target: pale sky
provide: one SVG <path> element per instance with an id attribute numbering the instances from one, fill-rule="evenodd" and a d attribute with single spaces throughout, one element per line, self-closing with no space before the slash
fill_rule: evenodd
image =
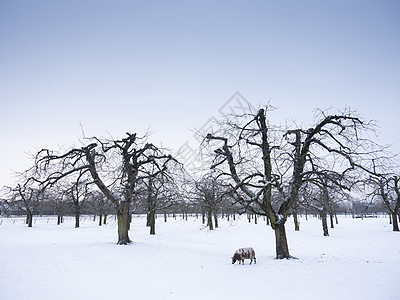
<path id="1" fill-rule="evenodd" d="M 162 1 L 0 0 L 0 99 L 1 109 L 0 186 L 13 184 L 12 170 L 21 171 L 31 167 L 26 152 L 34 152 L 38 149 L 77 144 L 81 136 L 81 123 L 87 136 L 123 137 L 126 131 L 142 134 L 149 129 L 155 132 L 151 139 L 175 150 L 189 141 L 192 148 L 197 146 L 192 130 L 203 126 L 210 118 L 219 116 L 219 109 L 237 92 L 256 106 L 269 101 L 280 109 L 273 114 L 278 123 L 292 120 L 312 126 L 313 109 L 352 107 L 366 119 L 376 119 L 381 128 L 379 142 L 395 144 L 392 152 L 400 152 L 398 128 L 400 105 L 400 0 L 323 1 Z"/>

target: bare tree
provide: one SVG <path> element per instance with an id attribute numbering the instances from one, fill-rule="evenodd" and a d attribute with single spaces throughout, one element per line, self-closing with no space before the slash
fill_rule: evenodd
<path id="1" fill-rule="evenodd" d="M 84 206 L 86 201 L 89 197 L 90 192 L 89 189 L 89 185 L 86 179 L 83 178 L 84 172 L 79 170 L 75 181 L 71 183 L 71 185 L 65 192 L 66 197 L 69 199 L 75 214 L 75 228 L 80 228 L 80 220 L 81 210 Z"/>
<path id="2" fill-rule="evenodd" d="M 334 207 L 337 203 L 341 201 L 342 197 L 339 196 L 341 193 L 340 187 L 333 185 L 328 181 L 326 177 L 315 177 L 310 181 L 306 182 L 303 186 L 299 194 L 302 198 L 301 205 L 312 210 L 319 214 L 322 223 L 323 235 L 325 236 L 329 236 L 328 221 L 327 222 L 328 213 L 330 214 L 331 228 L 334 228 L 333 221 Z"/>
<path id="3" fill-rule="evenodd" d="M 255 213 L 268 216 L 275 232 L 276 248 L 276 259 L 290 258 L 285 228 L 285 223 L 292 205 L 298 196 L 299 190 L 304 183 L 315 176 L 324 177 L 337 184 L 341 184 L 341 179 L 356 169 L 360 169 L 366 172 L 373 172 L 373 155 L 375 148 L 370 139 L 363 137 L 364 132 L 372 129 L 370 123 L 366 123 L 350 111 L 345 111 L 338 115 L 327 115 L 320 111 L 315 126 L 308 129 L 294 129 L 280 132 L 266 123 L 266 109 L 260 109 L 257 113 L 234 117 L 223 124 L 218 132 L 207 134 L 206 139 L 211 143 L 220 145 L 215 151 L 215 159 L 211 168 L 218 169 L 221 174 L 229 177 L 233 182 L 233 190 L 241 192 L 240 200 L 243 206 Z M 280 202 L 273 204 L 272 189 L 276 189 L 283 196 Z"/>
<path id="4" fill-rule="evenodd" d="M 215 229 L 213 228 L 218 228 L 218 213 L 223 203 L 224 197 L 228 196 L 229 192 L 220 180 L 210 173 L 193 182 L 194 189 L 192 193 L 193 197 L 200 205 L 201 210 L 207 218 L 207 225 L 210 231 Z"/>
<path id="5" fill-rule="evenodd" d="M 107 223 L 107 217 L 109 213 L 111 210 L 111 205 L 112 203 L 99 191 L 92 191 L 89 196 L 88 200 L 88 205 L 98 214 L 99 218 L 99 226 L 103 226 L 101 225 Z"/>
<path id="6" fill-rule="evenodd" d="M 33 223 L 33 216 L 40 204 L 40 200 L 42 199 L 42 194 L 39 189 L 34 187 L 32 180 L 27 180 L 22 184 L 18 183 L 15 188 L 7 187 L 9 197 L 6 203 L 10 206 L 17 206 L 18 209 L 24 211 L 26 215 L 26 223 L 28 227 L 32 227 Z"/>
<path id="7" fill-rule="evenodd" d="M 393 231 L 399 231 L 399 224 L 398 220 L 400 217 L 400 178 L 396 175 L 382 175 L 378 177 L 372 175 L 368 181 L 370 187 L 372 187 L 372 191 L 369 196 L 373 199 L 377 199 L 383 202 L 386 208 L 391 216 L 393 228 Z"/>
<path id="8" fill-rule="evenodd" d="M 156 176 L 160 173 L 165 171 L 169 162 L 174 160 L 171 155 L 164 154 L 162 151 L 152 144 L 146 142 L 147 136 L 140 138 L 135 134 L 127 133 L 127 137 L 119 140 L 106 140 L 97 138 L 87 139 L 88 143 L 80 148 L 74 148 L 64 153 L 58 153 L 45 149 L 40 151 L 36 157 L 36 167 L 39 176 L 36 180 L 40 182 L 44 188 L 50 187 L 65 177 L 74 176 L 78 173 L 84 175 L 89 174 L 93 182 L 109 201 L 115 205 L 117 212 L 118 234 L 118 244 L 125 245 L 131 243 L 128 233 L 130 222 L 130 205 L 134 200 L 136 187 L 138 182 L 146 178 Z M 149 175 L 144 170 L 149 165 L 154 165 L 156 169 L 155 173 Z"/>
<path id="9" fill-rule="evenodd" d="M 151 170 L 149 170 L 147 174 L 150 175 L 142 182 L 144 189 L 143 187 L 143 192 L 145 201 L 145 205 L 147 213 L 147 217 L 146 224 L 150 229 L 150 234 L 153 235 L 157 232 L 155 230 L 156 220 L 156 215 L 157 211 L 164 211 L 179 202 L 179 188 L 175 181 L 174 174 L 173 174 L 167 170 L 163 172 L 159 173 L 155 176 L 149 176 L 156 171 L 154 166 L 150 166 Z"/>
<path id="10" fill-rule="evenodd" d="M 59 225 L 64 222 L 63 221 L 64 215 L 67 208 L 69 202 L 65 191 L 60 185 L 56 185 L 52 190 L 44 191 L 45 197 L 45 198 L 49 203 L 53 210 L 57 215 L 57 225 Z"/>

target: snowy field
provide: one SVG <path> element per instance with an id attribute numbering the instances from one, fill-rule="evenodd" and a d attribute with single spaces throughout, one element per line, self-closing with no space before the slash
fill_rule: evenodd
<path id="1" fill-rule="evenodd" d="M 135 242 L 127 246 L 116 246 L 117 235 L 115 222 L 111 221 L 105 226 L 100 227 L 88 217 L 82 219 L 81 228 L 75 229 L 73 219 L 68 219 L 60 226 L 55 225 L 56 221 L 53 217 L 35 218 L 34 228 L 27 228 L 22 219 L 0 218 L 0 299 L 156 299 L 360 299 L 400 299 L 400 233 L 394 232 L 387 218 L 356 219 L 341 217 L 335 229 L 330 229 L 330 237 L 323 237 L 320 221 L 316 219 L 301 219 L 301 232 L 295 232 L 290 219 L 286 226 L 291 254 L 300 259 L 294 260 L 275 260 L 273 230 L 260 219 L 258 224 L 248 223 L 244 216 L 235 222 L 220 221 L 220 228 L 214 231 L 205 230 L 200 221 L 192 217 L 187 221 L 170 219 L 165 224 L 161 217 L 157 221 L 156 236 L 149 236 L 144 217 L 134 217 L 129 237 Z M 238 247 L 252 246 L 256 250 L 257 264 L 232 265 L 230 257 Z"/>

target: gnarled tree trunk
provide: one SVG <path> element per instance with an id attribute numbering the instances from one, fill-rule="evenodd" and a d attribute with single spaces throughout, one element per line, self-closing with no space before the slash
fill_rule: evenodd
<path id="1" fill-rule="evenodd" d="M 286 234 L 285 227 L 285 222 L 281 221 L 279 224 L 275 224 L 274 229 L 275 233 L 276 247 L 276 259 L 284 259 L 284 258 L 288 259 L 292 258 L 289 253 L 289 251 Z"/>
<path id="2" fill-rule="evenodd" d="M 128 231 L 130 227 L 130 220 L 129 203 L 127 202 L 121 202 L 119 207 L 117 211 L 118 234 L 118 243 L 116 244 L 122 245 L 126 245 L 130 243 L 131 243 L 131 241 L 128 234 Z"/>

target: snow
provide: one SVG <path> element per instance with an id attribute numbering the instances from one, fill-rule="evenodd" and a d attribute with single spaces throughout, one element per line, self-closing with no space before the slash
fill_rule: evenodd
<path id="1" fill-rule="evenodd" d="M 277 225 L 281 224 L 284 219 L 283 215 L 279 214 L 276 214 L 277 218 L 277 219 L 275 223 L 275 225 Z"/>
<path id="2" fill-rule="evenodd" d="M 354 219 L 342 216 L 335 229 L 330 229 L 330 237 L 323 237 L 319 219 L 301 217 L 301 231 L 295 233 L 292 219 L 288 220 L 286 228 L 291 255 L 300 258 L 296 260 L 275 260 L 274 232 L 259 217 L 258 224 L 249 223 L 245 216 L 234 222 L 220 219 L 220 227 L 213 231 L 207 230 L 195 216 L 186 221 L 170 218 L 166 224 L 161 217 L 157 219 L 157 235 L 150 236 L 143 216 L 133 218 L 130 236 L 134 242 L 127 246 L 116 245 L 117 231 L 115 220 L 100 228 L 90 217 L 84 217 L 79 228 L 75 229 L 72 217 L 57 227 L 55 217 L 36 217 L 33 228 L 28 228 L 21 218 L 0 218 L 0 299 L 115 299 L 122 297 L 133 299 L 241 299 L 245 297 L 251 299 L 337 299 L 399 299 L 400 233 L 393 232 L 388 218 Z M 231 265 L 231 256 L 240 247 L 254 247 L 258 264 Z"/>

